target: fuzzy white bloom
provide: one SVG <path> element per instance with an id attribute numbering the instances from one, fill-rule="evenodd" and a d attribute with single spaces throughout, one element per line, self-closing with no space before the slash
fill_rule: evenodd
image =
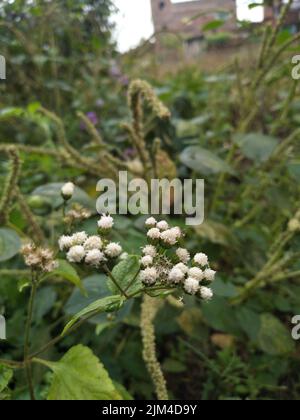
<path id="1" fill-rule="evenodd" d="M 147 233 L 147 235 L 150 239 L 155 240 L 160 238 L 160 230 L 157 228 L 151 228 Z"/>
<path id="2" fill-rule="evenodd" d="M 182 263 L 179 263 L 175 265 L 174 268 L 176 268 L 180 269 L 183 273 L 183 274 L 187 274 L 189 270 L 188 266 L 186 266 L 186 265 Z"/>
<path id="3" fill-rule="evenodd" d="M 152 245 L 149 245 L 145 246 L 142 250 L 142 251 L 144 255 L 148 255 L 152 257 L 153 258 L 155 258 L 157 254 L 157 252 L 156 248 Z"/>
<path id="4" fill-rule="evenodd" d="M 105 249 L 105 253 L 108 257 L 113 258 L 115 258 L 121 255 L 122 251 L 122 247 L 117 243 L 112 242 L 108 244 Z"/>
<path id="5" fill-rule="evenodd" d="M 96 236 L 90 236 L 84 243 L 84 247 L 86 250 L 101 249 L 103 245 L 103 243 L 100 237 L 95 235 Z"/>
<path id="6" fill-rule="evenodd" d="M 60 250 L 63 251 L 70 248 L 73 244 L 72 237 L 70 236 L 66 236 L 64 235 L 60 237 L 58 242 Z"/>
<path id="7" fill-rule="evenodd" d="M 211 282 L 214 281 L 216 273 L 217 272 L 211 269 L 206 269 L 204 272 L 204 277 L 206 280 Z"/>
<path id="8" fill-rule="evenodd" d="M 154 285 L 158 277 L 158 274 L 156 268 L 152 267 L 148 267 L 140 272 L 140 277 L 142 282 L 148 285 Z"/>
<path id="9" fill-rule="evenodd" d="M 148 227 L 155 227 L 157 223 L 156 219 L 153 217 L 148 218 L 145 222 L 145 225 Z"/>
<path id="10" fill-rule="evenodd" d="M 206 254 L 202 253 L 197 253 L 194 257 L 194 262 L 199 265 L 203 267 L 204 266 L 208 265 L 208 258 Z"/>
<path id="11" fill-rule="evenodd" d="M 69 199 L 73 196 L 74 192 L 75 186 L 72 182 L 67 182 L 69 183 L 64 184 L 62 188 L 61 189 L 61 193 L 64 199 Z"/>
<path id="12" fill-rule="evenodd" d="M 45 264 L 43 268 L 44 272 L 47 272 L 48 273 L 53 271 L 59 267 L 59 265 L 58 261 L 57 261 L 53 260 L 55 261 L 50 261 Z"/>
<path id="13" fill-rule="evenodd" d="M 184 288 L 187 293 L 194 295 L 198 292 L 200 287 L 199 284 L 198 280 L 195 279 L 191 277 L 190 277 L 186 279 L 184 283 Z"/>
<path id="14" fill-rule="evenodd" d="M 149 255 L 145 255 L 147 256 L 143 256 L 140 261 L 143 266 L 145 267 L 149 266 L 153 264 L 153 258 Z"/>
<path id="15" fill-rule="evenodd" d="M 180 228 L 178 227 L 174 227 L 172 228 L 171 229 L 172 232 L 175 236 L 176 234 L 176 236 L 178 239 L 182 237 L 182 232 Z"/>
<path id="16" fill-rule="evenodd" d="M 188 273 L 190 277 L 194 278 L 199 281 L 203 280 L 204 276 L 204 274 L 202 270 L 200 268 L 196 267 L 192 267 L 189 271 Z"/>
<path id="17" fill-rule="evenodd" d="M 182 248 L 178 248 L 176 251 L 176 254 L 180 261 L 184 263 L 185 263 L 189 262 L 190 258 L 190 254 L 187 249 Z"/>
<path id="18" fill-rule="evenodd" d="M 67 254 L 67 257 L 68 261 L 72 262 L 77 263 L 81 262 L 85 256 L 85 251 L 84 247 L 80 245 L 76 245 L 76 246 L 71 247 Z"/>
<path id="19" fill-rule="evenodd" d="M 81 245 L 87 241 L 88 235 L 84 231 L 82 232 L 78 232 L 72 235 L 71 240 L 72 238 L 72 244 L 73 246 L 77 245 Z"/>
<path id="20" fill-rule="evenodd" d="M 202 286 L 201 288 L 200 286 L 200 294 L 203 299 L 207 301 L 211 300 L 213 296 L 213 292 L 210 288 Z"/>
<path id="21" fill-rule="evenodd" d="M 127 252 L 123 252 L 120 256 L 120 258 L 122 261 L 127 259 L 129 255 Z"/>
<path id="22" fill-rule="evenodd" d="M 161 221 L 157 223 L 156 227 L 161 230 L 164 231 L 170 228 L 169 227 L 169 226 L 167 222 L 165 221 Z"/>
<path id="23" fill-rule="evenodd" d="M 98 227 L 101 229 L 111 229 L 113 227 L 114 223 L 114 222 L 113 218 L 109 215 L 107 215 L 103 214 L 98 222 Z"/>
<path id="24" fill-rule="evenodd" d="M 171 283 L 175 283 L 175 284 L 179 283 L 184 280 L 185 276 L 185 274 L 179 268 L 173 267 L 169 274 L 168 278 Z"/>
<path id="25" fill-rule="evenodd" d="M 160 238 L 161 236 L 162 241 L 169 245 L 173 245 L 172 246 L 176 244 L 178 240 L 178 235 L 177 231 L 176 231 L 172 229 L 169 229 L 161 233 Z"/>
<path id="26" fill-rule="evenodd" d="M 102 252 L 98 249 L 92 249 L 87 252 L 85 259 L 86 264 L 91 265 L 97 267 L 101 264 L 101 262 L 105 261 L 106 259 L 103 252 Z"/>

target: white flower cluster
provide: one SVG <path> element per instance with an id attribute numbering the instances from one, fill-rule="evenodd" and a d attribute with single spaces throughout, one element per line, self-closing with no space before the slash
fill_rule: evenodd
<path id="1" fill-rule="evenodd" d="M 177 245 L 183 237 L 183 233 L 179 227 L 170 228 L 166 221 L 157 222 L 152 216 L 145 221 L 148 229 L 147 236 L 151 244 L 144 247 L 141 262 L 143 268 L 140 274 L 140 278 L 145 285 L 152 286 L 158 282 L 172 286 L 180 287 L 188 294 L 193 295 L 197 295 L 206 301 L 210 300 L 213 296 L 212 290 L 208 287 L 215 278 L 216 272 L 210 268 L 207 255 L 203 253 L 198 253 L 192 258 L 187 249 L 180 247 L 176 248 L 175 253 L 168 255 L 169 249 Z"/>
<path id="2" fill-rule="evenodd" d="M 77 232 L 70 236 L 62 235 L 59 240 L 59 247 L 61 251 L 65 251 L 67 252 L 66 256 L 68 261 L 74 263 L 86 263 L 86 264 L 94 267 L 98 267 L 110 258 L 118 258 L 122 253 L 122 248 L 118 243 L 110 242 L 106 239 L 96 235 L 92 236 L 88 236 L 85 232 Z M 103 215 L 97 225 L 103 229 L 110 229 L 113 225 L 113 217 Z"/>

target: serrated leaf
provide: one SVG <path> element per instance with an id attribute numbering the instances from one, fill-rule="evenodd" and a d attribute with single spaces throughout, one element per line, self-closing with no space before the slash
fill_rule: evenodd
<path id="1" fill-rule="evenodd" d="M 260 330 L 258 334 L 258 343 L 260 348 L 266 353 L 274 356 L 278 355 L 282 355 L 292 353 L 295 349 L 295 344 L 288 329 L 275 317 L 271 314 L 262 314 L 260 318 L 261 325 Z"/>
<path id="2" fill-rule="evenodd" d="M 13 230 L 8 228 L 0 228 L 0 262 L 6 261 L 14 257 L 19 251 L 21 247 L 21 242 L 20 238 L 17 233 Z"/>
<path id="3" fill-rule="evenodd" d="M 234 174 L 233 169 L 229 165 L 229 164 L 220 158 L 212 152 L 199 146 L 189 146 L 181 153 L 180 158 L 181 162 L 194 171 L 206 175 L 210 175 L 214 174 L 225 173 Z"/>
<path id="4" fill-rule="evenodd" d="M 113 268 L 112 274 L 116 280 L 123 290 L 127 292 L 128 294 L 133 293 L 141 288 L 142 285 L 138 277 L 138 274 L 140 270 L 140 264 L 138 256 L 129 256 L 123 261 L 122 261 L 117 265 Z M 118 293 L 119 291 L 118 289 L 112 281 L 112 280 L 108 279 L 108 286 L 112 293 Z"/>
<path id="5" fill-rule="evenodd" d="M 47 398 L 49 400 L 121 400 L 122 398 L 114 385 L 102 363 L 100 361 L 89 348 L 82 345 L 77 345 L 68 351 L 59 362 L 53 362 L 43 361 L 43 363 L 51 369 L 54 373 L 51 386 Z"/>
<path id="6" fill-rule="evenodd" d="M 0 365 L 0 392 L 1 392 L 7 387 L 9 383 L 12 378 L 13 374 L 13 370 L 2 365 Z"/>
<path id="7" fill-rule="evenodd" d="M 45 276 L 47 278 L 55 276 L 61 277 L 67 280 L 76 286 L 80 289 L 82 293 L 85 293 L 85 290 L 80 278 L 76 271 L 74 267 L 66 261 L 64 260 L 57 260 L 58 264 L 58 267 L 50 273 Z"/>
<path id="8" fill-rule="evenodd" d="M 63 336 L 80 318 L 86 318 L 90 316 L 105 312 L 114 312 L 119 310 L 123 306 L 124 302 L 124 298 L 118 295 L 113 295 L 115 296 L 110 296 L 97 300 L 82 310 L 72 317 L 72 319 L 68 322 L 62 333 Z"/>

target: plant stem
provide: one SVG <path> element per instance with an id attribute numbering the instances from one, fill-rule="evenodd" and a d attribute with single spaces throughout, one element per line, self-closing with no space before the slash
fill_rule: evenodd
<path id="1" fill-rule="evenodd" d="M 30 332 L 31 328 L 33 311 L 34 303 L 37 287 L 37 280 L 32 273 L 32 282 L 31 291 L 28 308 L 28 312 L 26 325 L 25 330 L 24 353 L 24 364 L 26 369 L 26 373 L 30 396 L 31 400 L 35 400 L 34 390 L 32 377 L 31 362 L 29 357 L 30 345 Z"/>
<path id="2" fill-rule="evenodd" d="M 112 281 L 117 288 L 126 299 L 128 299 L 128 295 L 126 293 L 118 283 L 117 281 L 107 266 L 108 265 L 104 265 L 104 270 L 108 276 Z"/>

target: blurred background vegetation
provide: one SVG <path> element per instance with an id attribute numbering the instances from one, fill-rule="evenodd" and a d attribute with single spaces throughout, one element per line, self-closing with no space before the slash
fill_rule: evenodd
<path id="1" fill-rule="evenodd" d="M 299 83 L 291 78 L 291 58 L 299 52 L 298 26 L 286 24 L 286 6 L 268 23 L 253 24 L 241 23 L 237 31 L 239 43 L 227 45 L 232 35 L 215 29 L 222 26 L 214 20 L 206 24 L 205 37 L 198 54 L 187 55 L 182 41 L 171 35 L 158 35 L 125 54 L 118 53 L 112 37 L 114 5 L 110 0 L 40 1 L 0 2 L 0 27 L 1 53 L 7 61 L 7 80 L 0 83 L 0 189 L 4 188 L 5 175 L 8 169 L 7 158 L 1 146 L 16 144 L 22 156 L 21 190 L 51 244 L 56 243 L 51 231 L 57 221 L 57 197 L 53 191 L 53 184 L 72 180 L 83 189 L 80 202 L 94 211 L 97 176 L 82 168 L 72 166 L 57 158 L 58 136 L 55 122 L 40 110 L 41 106 L 54 113 L 62 120 L 68 142 L 84 156 L 97 159 L 100 150 L 90 144 L 90 131 L 77 113 L 82 111 L 105 141 L 110 152 L 118 159 L 138 163 L 122 124 L 130 117 L 126 96 L 129 81 L 138 77 L 151 83 L 160 99 L 171 109 L 171 121 L 159 121 L 150 113 L 146 115 L 146 138 L 150 149 L 155 138 L 160 138 L 165 152 L 160 163 L 164 177 L 174 175 L 174 163 L 179 178 L 204 178 L 206 185 L 206 217 L 204 225 L 187 229 L 188 249 L 204 249 L 219 274 L 214 285 L 215 297 L 211 303 L 201 305 L 192 298 L 186 300 L 184 307 L 168 300 L 160 311 L 156 327 L 159 359 L 166 377 L 171 399 L 300 399 L 299 346 L 291 337 L 291 318 L 300 312 L 300 216 L 299 212 L 300 150 L 300 106 Z M 75 343 L 86 344 L 99 356 L 113 379 L 124 386 L 132 397 L 138 399 L 154 399 L 153 387 L 143 362 L 139 324 L 140 302 L 136 301 L 116 318 L 100 315 L 77 333 L 65 339 L 44 357 L 56 359 Z M 18 252 L 18 242 L 13 241 L 10 230 L 30 236 L 30 227 L 18 203 L 14 203 L 8 221 L 0 228 L 0 310 L 7 318 L 7 340 L 0 343 L 1 358 L 18 360 L 22 353 L 23 331 L 28 295 L 26 271 Z M 60 331 L 67 318 L 104 293 L 98 276 L 90 274 L 83 280 L 88 298 L 67 283 L 61 288 L 61 279 L 46 282 L 39 291 L 34 316 L 33 347 L 39 347 Z M 143 243 L 142 218 L 118 216 L 116 220 L 116 238 L 127 252 L 135 253 Z M 21 371 L 8 386 L 0 386 L 0 399 L 28 399 L 25 380 Z M 38 396 L 43 399 L 51 378 L 39 366 L 34 372 Z M 170 222 L 184 227 L 184 217 L 170 216 Z M 95 222 L 84 222 L 81 227 L 91 233 Z"/>

